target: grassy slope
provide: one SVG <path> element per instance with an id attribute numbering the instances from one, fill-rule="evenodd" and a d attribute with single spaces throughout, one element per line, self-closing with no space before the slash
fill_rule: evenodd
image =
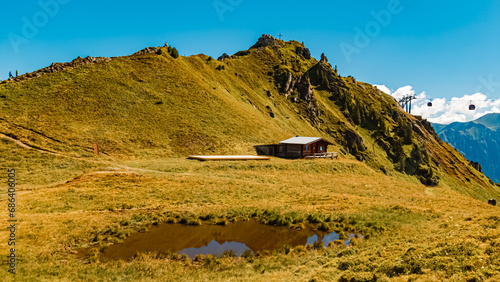
<path id="1" fill-rule="evenodd" d="M 208 279 L 221 280 L 231 277 L 247 277 L 253 280 L 273 279 L 334 279 L 348 275 L 358 277 L 375 274 L 380 278 L 397 277 L 401 279 L 415 278 L 440 280 L 450 278 L 462 280 L 468 277 L 500 277 L 498 255 L 499 237 L 497 208 L 454 191 L 447 186 L 427 187 L 404 177 L 385 176 L 358 161 L 344 160 L 337 161 L 323 160 L 309 161 L 273 159 L 267 162 L 201 162 L 182 159 L 131 160 L 122 164 L 158 172 L 106 171 L 104 163 L 89 170 L 87 166 L 76 168 L 88 172 L 68 182 L 47 186 L 21 185 L 18 200 L 19 212 L 18 253 L 22 259 L 18 265 L 18 278 L 38 278 L 67 280 L 90 279 L 151 280 L 167 277 L 187 280 Z M 278 253 L 256 257 L 252 263 L 245 260 L 223 259 L 199 263 L 146 255 L 128 262 L 98 262 L 86 256 L 83 260 L 75 254 L 79 247 L 90 246 L 97 247 L 120 241 L 121 235 L 143 229 L 155 222 L 163 222 L 173 215 L 196 217 L 209 214 L 241 220 L 254 212 L 264 210 L 280 214 L 287 213 L 332 215 L 340 219 L 342 215 L 348 218 L 345 222 L 366 234 L 372 234 L 371 238 L 350 249 L 340 247 L 307 251 L 297 248 L 288 254 Z M 44 154 L 33 152 L 31 161 L 44 166 L 53 161 Z M 0 240 L 6 240 L 8 233 L 2 230 Z M 77 160 L 66 160 L 65 166 L 74 164 Z M 16 153 L 16 148 L 10 144 L 8 149 Z M 6 266 L 2 265 L 2 275 L 6 274 Z M 2 253 L 7 253 L 6 247 L 2 245 Z"/>
<path id="2" fill-rule="evenodd" d="M 85 147 L 79 152 L 83 155 L 88 155 L 92 142 L 102 142 L 106 152 L 130 155 L 140 155 L 142 151 L 151 151 L 155 154 L 165 156 L 180 156 L 189 153 L 201 153 L 207 151 L 222 153 L 230 151 L 237 153 L 251 151 L 253 145 L 263 142 L 276 142 L 296 132 L 305 135 L 318 135 L 319 133 L 294 114 L 293 109 L 281 107 L 274 123 L 264 106 L 274 106 L 272 101 L 266 95 L 266 90 L 273 90 L 273 86 L 263 74 L 245 70 L 266 69 L 265 63 L 255 60 L 250 63 L 235 60 L 226 64 L 232 71 L 216 71 L 216 66 L 225 64 L 215 61 L 207 62 L 203 55 L 174 59 L 167 55 L 145 54 L 147 55 L 117 58 L 109 62 L 82 67 L 70 71 L 47 75 L 41 78 L 1 87 L 0 91 L 8 97 L 3 100 L 2 117 L 2 126 L 9 128 L 14 124 L 37 130 L 65 143 Z M 30 133 L 16 132 L 15 128 L 3 129 L 26 138 L 32 137 Z M 284 104 L 281 97 L 274 92 L 278 104 Z"/>
<path id="3" fill-rule="evenodd" d="M 336 279 L 343 275 L 389 277 L 435 279 L 477 277 L 498 277 L 498 226 L 497 208 L 486 205 L 484 199 L 500 196 L 498 187 L 491 185 L 485 177 L 470 167 L 463 156 L 425 131 L 423 137 L 414 133 L 414 142 L 425 146 L 442 181 L 438 187 L 423 187 L 415 177 L 399 173 L 376 141 L 378 129 L 358 125 L 348 120 L 342 106 L 330 100 L 331 93 L 315 87 L 314 91 L 324 122 L 320 127 L 313 127 L 304 113 L 303 102 L 293 103 L 279 93 L 272 78 L 268 75 L 280 61 L 274 51 L 268 48 L 261 51 L 252 50 L 250 55 L 220 62 L 201 55 L 175 59 L 166 54 L 150 54 L 117 58 L 107 62 L 77 68 L 14 84 L 0 85 L 1 99 L 0 132 L 14 136 L 28 144 L 61 153 L 57 156 L 20 147 L 5 139 L 1 139 L 3 166 L 17 168 L 19 187 L 19 252 L 21 259 L 18 277 L 67 280 L 82 279 L 157 279 L 163 275 L 190 280 L 209 279 L 220 280 L 234 276 L 255 279 Z M 162 221 L 173 214 L 196 216 L 212 213 L 233 218 L 237 215 L 243 217 L 260 210 L 289 213 L 348 216 L 351 225 L 374 236 L 348 251 L 342 248 L 304 252 L 298 249 L 287 255 L 281 253 L 255 258 L 254 262 L 230 259 L 196 263 L 145 256 L 130 262 L 97 263 L 89 257 L 83 261 L 74 255 L 76 248 L 90 244 L 102 246 L 121 239 L 102 235 L 110 226 L 122 232 L 135 232 L 156 221 Z M 255 144 L 275 142 L 298 134 L 312 136 L 323 136 L 335 143 L 333 150 L 341 152 L 342 160 L 295 161 L 274 159 L 269 162 L 199 163 L 178 158 L 193 153 L 251 153 Z M 364 90 L 349 79 L 341 78 L 349 92 L 384 114 L 389 128 L 398 124 L 387 114 L 396 104 L 389 98 L 378 94 L 370 87 Z M 352 129 L 363 138 L 369 158 L 367 164 L 356 161 L 344 149 L 340 131 Z M 293 52 L 299 43 L 291 42 L 281 49 L 284 57 L 302 62 L 298 75 L 317 63 L 314 59 L 304 60 Z M 105 155 L 92 157 L 92 142 L 98 142 Z M 272 119 L 265 107 L 269 105 L 277 116 Z M 8 235 L 5 230 L 0 233 L 0 241 L 5 241 Z M 383 175 L 378 168 L 386 166 L 389 176 Z M 8 252 L 4 243 L 1 247 L 2 256 Z M 327 128 L 334 131 L 331 137 L 325 132 Z M 7 195 L 0 195 L 1 202 L 5 203 Z M 2 275 L 6 275 L 6 266 L 2 265 Z M 225 65 L 223 70 L 215 70 L 218 65 Z M 415 118 L 402 113 L 409 121 Z M 124 220 L 132 223 L 128 225 L 119 224 Z M 91 240 L 98 234 L 97 244 Z M 110 167 L 122 169 L 115 173 Z"/>
<path id="4" fill-rule="evenodd" d="M 384 167 L 392 174 L 397 167 L 377 143 L 381 131 L 378 123 L 362 126 L 351 121 L 352 114 L 339 101 L 331 102 L 331 92 L 314 88 L 323 125 L 313 127 L 306 115 L 304 102 L 292 102 L 279 93 L 271 73 L 281 70 L 289 70 L 299 77 L 318 62 L 313 58 L 306 60 L 293 51 L 301 45 L 296 42 L 289 42 L 280 48 L 283 58 L 279 59 L 275 51 L 268 47 L 263 50 L 252 49 L 249 55 L 220 62 L 203 55 L 174 59 L 163 50 L 163 55 L 151 54 L 115 58 L 110 61 L 46 75 L 40 78 L 0 86 L 1 100 L 0 132 L 13 135 L 28 144 L 78 157 L 91 157 L 93 143 L 98 143 L 106 158 L 155 157 L 175 157 L 201 153 L 252 153 L 253 145 L 271 143 L 296 135 L 325 137 L 336 144 L 331 148 L 348 157 L 343 132 L 352 130 L 362 137 L 367 145 L 366 157 L 368 164 L 375 168 Z M 479 196 L 483 199 L 500 195 L 482 175 L 471 170 L 467 162 L 424 130 L 425 136 L 414 135 L 412 143 L 425 147 L 434 160 L 431 168 L 439 174 L 452 174 L 462 180 L 468 178 L 474 180 L 469 185 L 489 189 L 488 194 Z M 349 103 L 362 110 L 368 108 L 382 116 L 390 138 L 397 138 L 397 123 L 391 113 L 397 110 L 396 103 L 388 97 L 379 94 L 367 84 L 362 88 L 350 79 L 338 77 L 342 82 Z M 400 111 L 403 120 L 414 123 L 416 119 Z M 272 109 L 276 117 L 271 119 L 266 106 Z M 405 145 L 408 158 L 413 145 Z M 291 62 L 301 61 L 298 70 Z M 217 66 L 224 66 L 223 70 L 217 70 Z M 265 95 L 269 90 L 272 97 Z"/>

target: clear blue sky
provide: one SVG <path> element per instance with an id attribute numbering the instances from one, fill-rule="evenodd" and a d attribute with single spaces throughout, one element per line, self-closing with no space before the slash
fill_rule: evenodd
<path id="1" fill-rule="evenodd" d="M 423 0 L 307 1 L 216 0 L 150 1 L 41 0 L 37 1 L 3 1 L 0 13 L 0 79 L 6 79 L 9 71 L 30 72 L 57 62 L 70 61 L 78 56 L 117 56 L 128 55 L 147 46 L 159 46 L 167 42 L 177 48 L 182 56 L 203 53 L 216 57 L 225 52 L 231 54 L 248 48 L 264 33 L 274 35 L 283 34 L 283 39 L 304 42 L 317 59 L 323 51 L 332 65 L 337 65 L 341 75 L 352 75 L 359 80 L 374 84 L 382 84 L 393 90 L 410 84 L 417 93 L 425 91 L 428 98 L 455 97 L 476 93 L 479 89 L 491 99 L 500 99 L 500 1 L 435 1 Z M 342 46 L 355 47 L 356 53 L 346 56 Z M 368 37 L 370 42 L 359 40 L 359 29 Z M 377 20 L 373 13 L 390 17 Z M 480 77 L 493 82 L 485 86 Z M 44 9 L 40 3 L 48 3 Z"/>

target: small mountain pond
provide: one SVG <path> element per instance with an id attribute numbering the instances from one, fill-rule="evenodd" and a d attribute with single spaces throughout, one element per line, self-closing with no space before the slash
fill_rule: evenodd
<path id="1" fill-rule="evenodd" d="M 232 250 L 236 256 L 240 256 L 248 249 L 253 253 L 266 250 L 270 251 L 279 249 L 286 245 L 293 247 L 301 245 L 311 245 L 318 241 L 323 242 L 325 247 L 331 242 L 339 239 L 339 235 L 334 232 L 323 232 L 315 230 L 308 226 L 301 230 L 295 230 L 284 226 L 276 227 L 262 224 L 256 221 L 243 221 L 224 225 L 204 225 L 194 226 L 179 224 L 163 224 L 151 227 L 149 231 L 142 233 L 136 233 L 129 236 L 121 243 L 111 245 L 103 249 L 103 257 L 109 259 L 130 259 L 138 252 L 157 252 L 161 253 L 172 252 L 179 254 L 185 254 L 192 258 L 199 254 L 205 255 L 209 254 L 219 257 L 226 251 Z M 351 233 L 348 239 L 344 241 L 344 245 L 349 245 L 351 239 L 356 235 Z"/>

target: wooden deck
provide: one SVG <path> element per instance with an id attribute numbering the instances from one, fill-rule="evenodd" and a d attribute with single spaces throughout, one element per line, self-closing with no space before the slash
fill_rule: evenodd
<path id="1" fill-rule="evenodd" d="M 187 159 L 195 159 L 203 161 L 211 161 L 220 160 L 231 161 L 250 160 L 270 160 L 270 157 L 262 156 L 242 155 L 213 155 L 201 156 L 191 155 L 187 157 L 189 158 Z"/>
<path id="2" fill-rule="evenodd" d="M 338 158 L 338 152 L 330 152 L 326 153 L 317 153 L 305 156 L 304 158 L 306 159 L 317 158 Z"/>

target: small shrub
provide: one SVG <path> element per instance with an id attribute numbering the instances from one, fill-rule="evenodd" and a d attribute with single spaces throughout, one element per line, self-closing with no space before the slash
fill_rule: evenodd
<path id="1" fill-rule="evenodd" d="M 296 247 L 293 250 L 294 253 L 299 254 L 305 253 L 307 250 L 305 246 L 301 245 Z"/>
<path id="2" fill-rule="evenodd" d="M 224 258 L 233 258 L 237 255 L 235 255 L 234 250 L 228 250 L 224 251 L 221 257 Z"/>
<path id="3" fill-rule="evenodd" d="M 347 272 L 342 274 L 342 275 L 338 281 L 341 282 L 370 282 L 379 281 L 379 279 L 375 274 L 367 272 Z"/>
<path id="4" fill-rule="evenodd" d="M 97 248 L 93 248 L 89 253 L 88 257 L 89 261 L 91 264 L 100 262 L 99 261 L 99 253 L 100 253 L 98 249 Z"/>
<path id="5" fill-rule="evenodd" d="M 181 260 L 183 261 L 187 261 L 189 258 L 190 257 L 186 254 L 182 254 L 181 256 Z"/>
<path id="6" fill-rule="evenodd" d="M 122 204 L 122 209 L 132 209 L 134 206 L 133 205 L 125 204 L 126 203 Z"/>
<path id="7" fill-rule="evenodd" d="M 217 258 L 214 256 L 209 254 L 205 256 L 204 261 L 204 266 L 209 268 L 213 268 L 218 262 Z"/>
<path id="8" fill-rule="evenodd" d="M 354 262 L 351 260 L 344 260 L 340 262 L 339 263 L 338 268 L 339 270 L 343 270 L 344 271 L 349 269 L 353 267 L 354 266 L 355 266 Z"/>
<path id="9" fill-rule="evenodd" d="M 181 255 L 176 253 L 172 253 L 170 256 L 171 259 L 174 260 L 179 260 L 183 257 Z"/>
<path id="10" fill-rule="evenodd" d="M 255 253 L 255 257 L 263 257 L 271 255 L 271 252 L 269 250 L 265 250 L 263 251 L 259 251 Z"/>
<path id="11" fill-rule="evenodd" d="M 175 218 L 170 217 L 170 219 L 169 217 L 166 221 L 167 223 L 171 223 L 172 224 L 177 223 L 177 219 Z"/>
<path id="12" fill-rule="evenodd" d="M 330 241 L 328 244 L 328 248 L 336 248 L 345 246 L 344 243 L 344 241 L 340 240 L 333 240 L 335 241 Z"/>
<path id="13" fill-rule="evenodd" d="M 134 214 L 131 219 L 132 221 L 136 222 L 140 222 L 145 219 L 142 215 L 136 214 Z"/>
<path id="14" fill-rule="evenodd" d="M 121 230 L 118 234 L 117 232 L 117 238 L 122 240 L 129 236 L 130 234 L 130 232 L 129 231 L 125 231 Z"/>
<path id="15" fill-rule="evenodd" d="M 360 241 L 356 238 L 351 238 L 349 245 L 354 247 L 355 246 L 359 245 Z"/>
<path id="16" fill-rule="evenodd" d="M 319 224 L 317 228 L 319 230 L 323 231 L 327 231 L 332 230 L 332 228 L 330 224 L 325 222 L 323 222 Z"/>
<path id="17" fill-rule="evenodd" d="M 169 46 L 168 49 L 169 54 L 175 59 L 177 59 L 179 56 L 177 49 L 174 46 L 173 48 Z"/>
<path id="18" fill-rule="evenodd" d="M 314 250 L 315 249 L 316 250 L 320 250 L 324 249 L 324 245 L 322 241 L 318 241 L 314 242 L 312 246 Z"/>
<path id="19" fill-rule="evenodd" d="M 302 223 L 298 223 L 300 224 L 293 224 L 289 227 L 296 230 L 303 230 L 305 227 L 306 226 Z"/>
<path id="20" fill-rule="evenodd" d="M 348 233 L 346 233 L 346 232 L 342 230 L 343 231 L 341 231 L 338 233 L 339 237 L 339 239 L 348 239 L 349 237 Z"/>
<path id="21" fill-rule="evenodd" d="M 202 262 L 203 260 L 203 254 L 199 254 L 195 256 L 194 261 L 197 262 Z"/>
<path id="22" fill-rule="evenodd" d="M 244 258 L 249 262 L 253 262 L 254 258 L 254 256 L 251 250 L 249 249 L 248 249 L 243 252 L 242 257 Z"/>
<path id="23" fill-rule="evenodd" d="M 337 245 L 345 245 L 344 240 L 336 240 L 334 241 L 333 242 Z"/>
<path id="24" fill-rule="evenodd" d="M 291 249 L 292 251 L 291 246 L 287 245 L 284 245 L 281 249 L 281 250 L 283 253 L 288 255 L 291 251 Z"/>
<path id="25" fill-rule="evenodd" d="M 203 216 L 199 216 L 199 219 L 207 221 L 208 220 L 212 220 L 216 218 L 217 216 L 215 214 L 211 213 Z"/>
<path id="26" fill-rule="evenodd" d="M 307 219 L 310 223 L 322 223 L 323 221 L 322 216 L 319 214 L 311 214 L 313 215 L 309 215 Z"/>
<path id="27" fill-rule="evenodd" d="M 335 221 L 335 217 L 332 215 L 328 215 L 330 216 L 326 217 L 324 221 L 327 222 L 334 222 Z"/>
<path id="28" fill-rule="evenodd" d="M 135 261 L 136 260 L 139 261 L 143 261 L 147 259 L 148 255 L 147 253 L 141 252 L 136 252 L 133 257 Z"/>
<path id="29" fill-rule="evenodd" d="M 187 222 L 185 223 L 188 225 L 193 225 L 197 226 L 202 224 L 201 221 L 201 220 L 193 218 L 189 218 Z"/>
<path id="30" fill-rule="evenodd" d="M 223 225 L 223 226 L 227 225 L 228 221 L 227 223 L 227 220 L 223 219 L 216 222 L 217 225 Z"/>
<path id="31" fill-rule="evenodd" d="M 124 219 L 120 221 L 120 225 L 123 226 L 128 226 L 130 223 L 128 220 Z"/>
<path id="32" fill-rule="evenodd" d="M 355 250 L 351 248 L 348 248 L 342 251 L 337 254 L 337 257 L 351 256 L 357 253 L 356 252 Z"/>

